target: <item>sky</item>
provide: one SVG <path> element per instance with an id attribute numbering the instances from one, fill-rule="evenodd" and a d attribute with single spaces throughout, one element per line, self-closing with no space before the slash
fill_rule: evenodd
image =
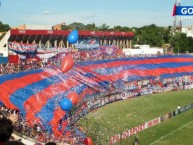
<path id="1" fill-rule="evenodd" d="M 38 25 L 50 25 L 52 26 L 56 24 L 65 23 L 68 25 L 74 22 L 79 22 L 85 24 L 94 23 L 98 26 L 105 24 L 111 27 L 119 25 L 121 26 L 134 27 L 141 27 L 147 25 L 155 24 L 158 26 L 173 26 L 174 17 L 172 17 L 172 13 L 174 4 L 174 0 L 0 0 L 1 4 L 0 9 L 0 20 L 2 23 L 10 25 L 11 27 L 15 27 L 23 24 Z M 193 26 L 193 18 L 191 19 L 183 19 L 182 22 L 183 26 Z M 193 0 L 181 0 L 181 6 L 193 6 Z"/>

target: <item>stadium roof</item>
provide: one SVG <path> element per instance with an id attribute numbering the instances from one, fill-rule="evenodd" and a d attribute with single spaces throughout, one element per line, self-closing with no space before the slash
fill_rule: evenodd
<path id="1" fill-rule="evenodd" d="M 10 32 L 10 36 L 8 41 L 10 42 L 17 41 L 15 42 L 31 43 L 35 41 L 38 42 L 40 39 L 42 43 L 46 43 L 49 39 L 51 41 L 58 40 L 67 39 L 67 37 L 70 33 L 72 31 L 68 30 L 38 30 L 16 29 L 11 29 Z M 78 31 L 80 37 L 116 37 L 127 38 L 131 38 L 135 35 L 134 34 L 133 32 L 124 32 L 106 31 L 95 31 L 82 30 Z"/>
<path id="2" fill-rule="evenodd" d="M 62 35 L 67 36 L 72 31 L 66 30 L 22 30 L 16 29 L 12 29 L 10 31 L 12 36 L 13 35 Z M 79 32 L 79 36 L 116 36 L 129 37 L 133 37 L 134 35 L 134 33 L 132 32 L 126 32 L 104 31 L 92 31 L 84 30 L 80 30 Z"/>

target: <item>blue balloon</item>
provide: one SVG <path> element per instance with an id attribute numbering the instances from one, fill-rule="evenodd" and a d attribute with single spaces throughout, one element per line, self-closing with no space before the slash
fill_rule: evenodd
<path id="1" fill-rule="evenodd" d="M 70 44 L 73 44 L 77 42 L 78 40 L 78 32 L 75 28 L 75 30 L 71 31 L 71 33 L 69 34 L 67 39 Z"/>
<path id="2" fill-rule="evenodd" d="M 65 111 L 67 111 L 71 110 L 72 106 L 72 103 L 70 99 L 66 98 L 65 98 L 61 100 L 60 104 L 60 108 Z"/>

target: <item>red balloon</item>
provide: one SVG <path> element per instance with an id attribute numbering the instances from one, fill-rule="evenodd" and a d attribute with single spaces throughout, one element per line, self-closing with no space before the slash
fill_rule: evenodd
<path id="1" fill-rule="evenodd" d="M 93 143 L 92 138 L 88 137 L 87 137 L 84 142 L 85 142 L 85 145 L 92 145 Z"/>
<path id="2" fill-rule="evenodd" d="M 70 56 L 66 56 L 62 59 L 61 66 L 61 71 L 64 73 L 68 71 L 73 67 L 74 63 L 74 61 L 72 57 Z"/>
<path id="3" fill-rule="evenodd" d="M 69 98 L 72 102 L 73 106 L 74 105 L 78 102 L 79 98 L 77 93 L 75 92 L 73 92 L 69 94 L 67 98 Z"/>

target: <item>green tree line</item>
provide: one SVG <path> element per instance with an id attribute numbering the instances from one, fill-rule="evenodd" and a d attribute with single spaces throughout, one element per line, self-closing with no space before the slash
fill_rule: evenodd
<path id="1" fill-rule="evenodd" d="M 10 28 L 11 27 L 7 24 L 3 24 L 0 20 L 0 32 L 5 32 L 9 30 Z M 2 35 L 0 35 L 0 40 L 3 38 L 4 34 Z"/>
<path id="2" fill-rule="evenodd" d="M 173 27 L 171 26 L 163 27 L 157 26 L 154 24 L 148 25 L 141 27 L 132 27 L 122 26 L 118 25 L 118 26 L 111 27 L 106 24 L 105 23 L 99 26 L 97 26 L 93 23 L 89 24 L 85 24 L 77 22 L 74 22 L 68 25 L 63 25 L 62 28 L 64 30 L 70 30 L 74 29 L 81 30 L 102 31 L 115 31 L 130 32 L 134 32 L 133 45 L 137 44 L 144 45 L 142 44 L 147 44 L 151 46 L 152 47 L 161 47 L 166 48 L 169 50 L 173 50 L 174 53 L 184 53 L 188 52 L 193 53 L 193 38 L 191 37 L 186 37 L 188 36 L 184 33 L 180 33 L 180 32 L 173 33 Z M 4 32 L 9 30 L 10 28 L 11 27 L 7 24 L 3 24 L 0 20 L 0 32 Z M 0 36 L 0 40 L 2 37 L 4 36 Z"/>

